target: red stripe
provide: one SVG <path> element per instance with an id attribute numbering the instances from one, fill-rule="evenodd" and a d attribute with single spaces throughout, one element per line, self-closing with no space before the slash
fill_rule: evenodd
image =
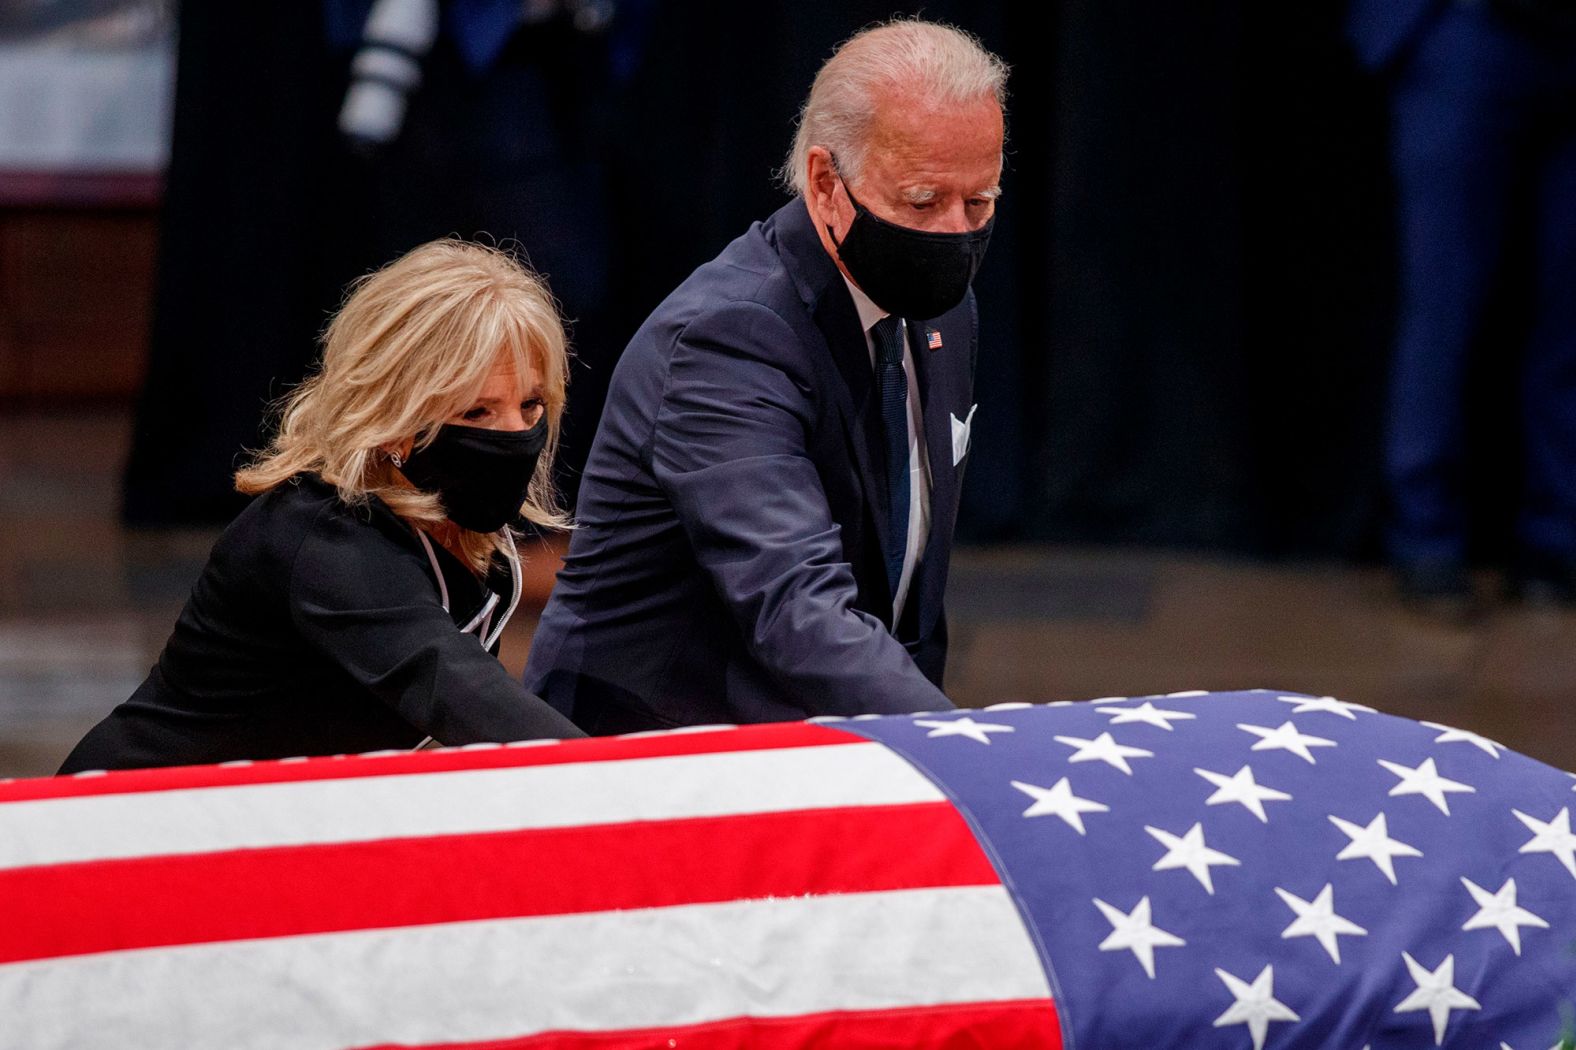
<path id="1" fill-rule="evenodd" d="M 1055 1006 L 1049 999 L 962 1004 L 883 1011 L 834 1012 L 779 1018 L 738 1018 L 698 1025 L 598 1033 L 560 1032 L 481 1042 L 425 1045 L 422 1050 L 685 1050 L 799 1050 L 834 1047 L 838 1050 L 915 1050 L 1060 1050 L 1062 1042 Z"/>
<path id="2" fill-rule="evenodd" d="M 997 883 L 994 871 L 958 813 L 945 802 L 565 828 L 139 858 L 20 868 L 0 873 L 0 900 L 16 903 L 0 930 L 0 962 L 147 947 L 485 919 L 656 907 L 762 897 Z"/>
<path id="3" fill-rule="evenodd" d="M 291 762 L 268 761 L 232 766 L 205 766 L 121 771 L 99 774 L 0 782 L 0 803 L 38 799 L 285 782 L 325 780 L 461 770 L 535 766 L 725 752 L 736 752 L 869 742 L 862 738 L 828 726 L 808 723 L 781 723 L 693 733 L 672 733 L 636 738 L 608 737 L 535 746 L 323 757 Z"/>

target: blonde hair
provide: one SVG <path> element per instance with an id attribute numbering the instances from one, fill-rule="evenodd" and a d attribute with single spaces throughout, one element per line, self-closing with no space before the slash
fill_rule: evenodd
<path id="1" fill-rule="evenodd" d="M 880 93 L 896 88 L 904 92 L 905 100 L 917 106 L 954 105 L 988 97 L 1005 110 L 1008 65 L 986 49 L 974 36 L 953 26 L 902 17 L 861 31 L 839 46 L 817 74 L 798 118 L 795 138 L 787 160 L 778 175 L 784 187 L 794 194 L 804 195 L 808 150 L 817 144 L 826 147 L 837 160 L 839 173 L 852 182 L 860 181 Z"/>
<path id="2" fill-rule="evenodd" d="M 474 402 L 503 352 L 512 355 L 519 376 L 531 365 L 540 377 L 549 435 L 520 513 L 533 524 L 551 529 L 568 527 L 551 476 L 565 399 L 568 367 L 566 336 L 555 303 L 542 280 L 505 251 L 453 238 L 423 244 L 381 269 L 358 280 L 322 335 L 323 353 L 320 368 L 280 403 L 280 427 L 268 448 L 235 474 L 235 487 L 245 495 L 266 492 L 302 473 L 313 474 L 335 487 L 345 504 L 362 505 L 375 495 L 412 526 L 430 528 L 447 520 L 437 496 L 412 488 L 396 470 L 385 447 L 413 439 L 417 448 L 430 442 L 439 425 Z M 459 529 L 459 545 L 472 567 L 481 570 L 502 544 L 502 536 Z"/>

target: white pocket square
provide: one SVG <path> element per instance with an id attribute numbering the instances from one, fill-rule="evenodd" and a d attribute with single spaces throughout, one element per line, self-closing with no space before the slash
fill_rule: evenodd
<path id="1" fill-rule="evenodd" d="M 975 404 L 970 409 L 966 418 L 960 421 L 956 415 L 950 414 L 952 445 L 952 460 L 955 467 L 959 464 L 969 450 L 972 421 L 979 405 Z"/>

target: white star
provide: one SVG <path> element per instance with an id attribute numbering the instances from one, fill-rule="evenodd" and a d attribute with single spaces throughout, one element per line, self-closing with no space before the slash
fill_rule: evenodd
<path id="1" fill-rule="evenodd" d="M 1072 791 L 1067 777 L 1063 777 L 1049 789 L 1014 780 L 1012 785 L 1035 800 L 1023 813 L 1023 818 L 1053 815 L 1059 817 L 1081 835 L 1085 835 L 1085 828 L 1081 817 L 1082 813 L 1109 812 L 1109 806 L 1076 796 Z"/>
<path id="2" fill-rule="evenodd" d="M 1334 747 L 1336 742 L 1320 737 L 1301 734 L 1291 721 L 1287 721 L 1275 729 L 1240 723 L 1236 726 L 1241 730 L 1259 736 L 1260 740 L 1251 747 L 1254 751 L 1280 749 L 1292 752 L 1311 764 L 1316 764 L 1309 747 Z"/>
<path id="3" fill-rule="evenodd" d="M 1215 805 L 1235 802 L 1240 804 L 1256 815 L 1261 822 L 1267 823 L 1267 816 L 1263 805 L 1264 801 L 1292 800 L 1291 795 L 1256 783 L 1251 768 L 1246 765 L 1230 776 L 1195 767 L 1194 772 L 1216 786 L 1217 790 L 1206 800 L 1206 805 Z"/>
<path id="4" fill-rule="evenodd" d="M 1147 701 L 1137 708 L 1122 708 L 1104 707 L 1096 708 L 1096 712 L 1111 715 L 1111 725 L 1139 722 L 1150 724 L 1169 731 L 1174 729 L 1169 720 L 1194 720 L 1197 716 L 1193 714 L 1156 708 L 1151 702 Z"/>
<path id="5" fill-rule="evenodd" d="M 915 720 L 914 724 L 932 730 L 927 734 L 927 738 L 935 738 L 953 736 L 963 736 L 981 743 L 990 744 L 989 733 L 1012 733 L 1015 727 L 997 724 L 975 722 L 969 715 L 945 721 L 931 720 Z"/>
<path id="6" fill-rule="evenodd" d="M 1333 912 L 1333 886 L 1327 883 L 1310 903 L 1277 886 L 1274 891 L 1298 916 L 1281 934 L 1283 939 L 1304 936 L 1314 936 L 1334 962 L 1339 964 L 1340 958 L 1337 936 L 1341 934 L 1358 936 L 1365 935 L 1368 930 Z"/>
<path id="7" fill-rule="evenodd" d="M 1153 757 L 1153 753 L 1144 749 L 1118 744 L 1109 732 L 1104 732 L 1092 740 L 1068 736 L 1054 736 L 1057 742 L 1078 749 L 1069 757 L 1068 762 L 1104 761 L 1129 775 L 1133 774 L 1126 758 Z"/>
<path id="8" fill-rule="evenodd" d="M 1435 738 L 1434 743 L 1465 742 L 1477 747 L 1497 760 L 1503 745 L 1472 732 L 1437 723 L 1424 721 L 1422 725 L 1435 729 L 1441 730 L 1441 735 Z"/>
<path id="9" fill-rule="evenodd" d="M 1098 946 L 1101 951 L 1131 950 L 1151 979 L 1155 977 L 1154 948 L 1158 946 L 1182 946 L 1186 943 L 1183 939 L 1152 925 L 1150 897 L 1143 896 L 1131 913 L 1125 913 L 1097 898 L 1092 900 L 1112 925 L 1112 931 Z"/>
<path id="10" fill-rule="evenodd" d="M 1351 712 L 1358 711 L 1373 713 L 1375 709 L 1361 704 L 1339 700 L 1333 697 L 1314 698 L 1298 696 L 1279 696 L 1279 701 L 1297 705 L 1291 713 L 1296 714 L 1310 712 L 1327 712 L 1355 721 L 1357 717 Z"/>
<path id="11" fill-rule="evenodd" d="M 1362 827 L 1332 815 L 1328 818 L 1351 839 L 1350 843 L 1337 854 L 1337 860 L 1364 858 L 1371 859 L 1393 885 L 1397 884 L 1393 861 L 1393 857 L 1402 856 L 1422 857 L 1423 853 L 1410 845 L 1388 837 L 1386 815 L 1381 811 L 1367 826 Z"/>
<path id="12" fill-rule="evenodd" d="M 1213 1022 L 1214 1027 L 1242 1024 L 1248 1025 L 1255 1050 L 1262 1050 L 1269 1021 L 1298 1021 L 1300 1016 L 1273 997 L 1273 967 L 1267 964 L 1254 981 L 1250 984 L 1219 968 L 1214 971 L 1233 995 L 1236 1002 Z"/>
<path id="13" fill-rule="evenodd" d="M 1433 1023 L 1436 1046 L 1441 1045 L 1450 1009 L 1480 1010 L 1481 1006 L 1477 1001 L 1453 986 L 1454 955 L 1447 955 L 1442 963 L 1431 973 L 1408 954 L 1403 951 L 1403 958 L 1417 988 L 1393 1009 L 1397 1013 L 1428 1010 Z"/>
<path id="14" fill-rule="evenodd" d="M 1515 880 L 1509 877 L 1498 892 L 1491 893 L 1463 876 L 1460 880 L 1479 906 L 1479 911 L 1462 926 L 1462 930 L 1496 928 L 1512 947 L 1515 954 L 1519 956 L 1521 952 L 1519 928 L 1523 926 L 1547 929 L 1549 925 L 1545 920 L 1518 905 Z"/>
<path id="15" fill-rule="evenodd" d="M 1450 814 L 1446 793 L 1475 793 L 1474 787 L 1440 776 L 1433 758 L 1427 758 L 1415 769 L 1384 760 L 1377 760 L 1379 764 L 1401 779 L 1389 792 L 1390 797 L 1411 794 L 1422 795 L 1446 816 Z"/>
<path id="16" fill-rule="evenodd" d="M 1576 878 L 1576 835 L 1571 832 L 1569 807 L 1564 807 L 1547 824 L 1513 809 L 1513 814 L 1530 830 L 1534 832 L 1534 837 L 1520 848 L 1520 853 L 1546 852 L 1554 855 L 1571 874 Z"/>
<path id="17" fill-rule="evenodd" d="M 1201 823 L 1195 823 L 1183 836 L 1179 837 L 1156 827 L 1146 826 L 1145 830 L 1167 848 L 1167 852 L 1153 865 L 1152 870 L 1186 869 L 1201 883 L 1210 895 L 1214 893 L 1210 865 L 1240 866 L 1240 861 L 1222 852 L 1210 848 L 1205 844 Z"/>

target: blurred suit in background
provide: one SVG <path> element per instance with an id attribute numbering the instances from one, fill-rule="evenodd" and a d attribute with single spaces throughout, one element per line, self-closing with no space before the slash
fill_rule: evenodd
<path id="1" fill-rule="evenodd" d="M 1400 295 L 1385 452 L 1391 507 L 1387 546 L 1404 596 L 1466 613 L 1473 598 L 1467 573 L 1469 514 L 1464 500 L 1465 408 L 1473 376 L 1468 360 L 1479 345 L 1494 368 L 1519 368 L 1521 480 L 1511 575 L 1525 597 L 1570 603 L 1576 596 L 1576 4 L 1566 0 L 1356 0 L 1349 12 L 1348 30 L 1363 64 L 1385 76 L 1391 103 L 1393 163 L 1397 192 Z M 1513 323 L 1495 326 L 1496 343 L 1483 346 L 1484 318 L 1501 290 L 1507 265 L 1528 275 L 1527 287 L 1508 289 L 1518 309 Z M 1510 249 L 1526 246 L 1533 256 L 1520 268 Z"/>

